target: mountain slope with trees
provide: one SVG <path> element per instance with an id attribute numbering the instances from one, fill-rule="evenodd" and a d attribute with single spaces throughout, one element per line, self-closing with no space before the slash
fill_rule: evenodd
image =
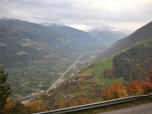
<path id="1" fill-rule="evenodd" d="M 98 41 L 100 40 L 97 39 L 85 32 L 74 28 L 68 26 L 60 25 L 53 24 L 50 26 L 46 26 L 46 27 L 58 32 L 64 34 L 70 38 L 72 40 L 78 42 L 82 44 L 99 44 Z"/>
<path id="2" fill-rule="evenodd" d="M 8 20 L 2 19 L 0 21 L 0 55 L 1 53 L 0 60 L 0 64 L 4 66 L 4 68 L 22 66 L 28 66 L 28 65 L 33 63 L 33 61 L 43 60 L 52 61 L 59 59 L 62 57 L 66 57 L 67 55 L 68 54 L 80 51 L 81 49 L 77 46 L 79 46 L 79 43 L 72 41 L 66 36 L 49 29 L 41 25 L 36 24 L 22 21 L 18 20 L 6 19 Z"/>
<path id="3" fill-rule="evenodd" d="M 138 29 L 134 32 L 128 36 L 124 38 L 121 39 L 113 44 L 99 56 L 99 60 L 100 59 L 113 55 L 113 54 L 118 53 L 124 50 L 125 49 L 126 49 L 138 42 L 142 40 L 152 38 L 152 22 L 149 22 L 149 23 Z"/>
<path id="4" fill-rule="evenodd" d="M 96 62 L 90 65 L 86 68 L 74 76 L 69 78 L 68 80 L 62 83 L 56 88 L 52 90 L 50 90 L 49 95 L 50 96 L 44 95 L 39 97 L 39 99 L 43 99 L 44 102 L 50 101 L 50 106 L 54 105 L 53 109 L 62 108 L 72 106 L 76 106 L 90 103 L 97 102 L 105 100 L 126 97 L 129 95 L 131 95 L 146 94 L 151 92 L 152 83 L 151 82 L 151 76 L 149 80 L 149 76 L 150 74 L 149 72 L 152 68 L 152 63 L 151 65 L 152 59 L 152 51 L 151 53 L 152 47 L 152 39 L 147 39 L 149 40 L 144 40 L 139 42 L 135 45 L 124 51 L 118 54 L 114 55 L 110 57 Z"/>
<path id="5" fill-rule="evenodd" d="M 59 85 L 58 87 L 48 93 L 51 95 L 45 99 L 43 96 L 44 100 L 50 100 L 52 104 L 53 105 L 58 106 L 59 102 L 61 103 L 60 106 L 66 106 L 61 104 L 66 101 L 64 97 L 61 97 L 63 93 L 63 95 L 65 95 L 68 100 L 68 105 L 72 106 L 90 103 L 100 101 L 104 99 L 104 95 L 105 95 L 105 99 L 109 99 L 110 98 L 106 96 L 112 95 L 110 99 L 116 98 L 123 97 L 134 94 L 145 94 L 147 90 L 149 93 L 149 89 L 151 86 L 151 77 L 149 81 L 148 78 L 150 74 L 149 71 L 152 70 L 152 63 L 151 65 L 152 59 L 152 40 L 151 36 L 150 27 L 151 23 L 149 23 L 146 28 L 145 26 L 140 29 L 139 29 L 131 35 L 125 38 L 128 41 L 126 45 L 127 46 L 131 40 L 135 43 L 132 43 L 131 47 L 127 47 L 123 50 L 119 49 L 122 51 L 120 53 L 116 53 L 111 56 L 95 62 L 91 64 L 81 71 L 64 82 Z M 143 38 L 139 35 L 138 36 L 138 31 L 140 31 L 139 34 L 142 34 Z M 146 31 L 141 33 L 142 30 L 141 29 L 146 30 L 148 31 Z M 60 99 L 58 99 L 57 95 L 59 95 L 60 93 Z M 135 88 L 133 87 L 138 87 L 137 92 Z M 116 95 L 115 92 L 119 92 Z M 135 37 L 133 39 L 133 36 L 137 36 Z M 118 88 L 121 86 L 123 88 Z M 124 40 L 123 38 L 122 41 Z M 127 90 L 125 89 L 128 88 Z"/>

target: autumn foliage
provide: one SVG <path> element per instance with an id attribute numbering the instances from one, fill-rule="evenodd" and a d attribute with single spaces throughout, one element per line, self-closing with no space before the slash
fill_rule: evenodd
<path id="1" fill-rule="evenodd" d="M 150 74 L 149 79 L 147 79 L 147 80 L 142 82 L 141 85 L 142 83 L 142 89 L 143 87 L 144 94 L 148 94 L 148 93 L 152 92 L 152 69 L 150 72 L 151 76 Z"/>
<path id="2" fill-rule="evenodd" d="M 115 82 L 114 80 L 113 85 L 113 86 L 108 87 L 104 90 L 103 91 L 103 95 L 104 99 L 115 99 L 119 98 L 126 97 L 128 96 L 127 92 L 125 88 L 121 82 Z"/>
<path id="3" fill-rule="evenodd" d="M 138 80 L 137 82 L 135 81 L 131 81 L 130 83 L 131 87 L 129 88 L 128 89 L 129 93 L 133 95 L 146 94 L 150 94 L 148 93 L 152 92 L 152 75 L 151 75 L 148 77 L 150 78 L 143 81 L 142 82 Z M 150 74 L 152 74 L 152 71 L 150 71 Z"/>
<path id="4" fill-rule="evenodd" d="M 106 89 L 99 91 L 100 86 L 95 83 L 91 83 L 90 85 L 91 95 L 83 93 L 85 94 L 82 95 L 73 97 L 65 99 L 57 100 L 55 101 L 58 101 L 56 106 L 55 108 L 55 104 L 53 107 L 53 103 L 52 101 L 52 105 L 48 105 L 48 99 L 47 102 L 46 102 L 42 100 L 37 100 L 32 102 L 25 106 L 18 102 L 14 103 L 14 104 L 12 103 L 13 101 L 9 99 L 8 98 L 5 104 L 5 108 L 0 112 L 7 114 L 15 113 L 19 114 L 20 113 L 24 114 L 37 112 L 41 112 L 49 110 L 49 108 L 53 109 L 70 107 L 75 106 L 87 104 L 95 102 L 100 102 L 104 100 L 109 100 L 114 99 L 135 95 L 148 94 L 152 92 L 152 71 L 150 71 L 150 75 L 151 74 L 146 80 L 142 81 L 139 80 L 137 81 L 134 80 L 130 81 L 130 87 L 126 88 L 121 82 L 116 82 L 114 81 L 112 86 L 106 87 Z M 80 85 L 84 85 L 85 82 L 80 81 L 79 84 Z M 75 86 L 70 85 L 72 89 Z M 82 91 L 83 87 L 79 90 Z M 101 95 L 98 95 L 99 94 Z"/>
<path id="5" fill-rule="evenodd" d="M 131 87 L 129 89 L 128 87 L 128 92 L 132 95 L 139 95 L 143 93 L 143 90 L 141 82 L 138 80 L 138 82 L 132 80 L 130 83 Z"/>
<path id="6" fill-rule="evenodd" d="M 13 100 L 7 99 L 5 105 L 4 109 L 0 111 L 0 114 L 6 112 L 7 112 L 8 109 L 10 109 L 12 101 Z"/>

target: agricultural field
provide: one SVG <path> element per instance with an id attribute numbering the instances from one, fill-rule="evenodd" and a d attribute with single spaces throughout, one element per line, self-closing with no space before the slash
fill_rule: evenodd
<path id="1" fill-rule="evenodd" d="M 1 42 L 0 41 L 0 46 L 6 46 L 6 44 Z"/>
<path id="2" fill-rule="evenodd" d="M 91 68 L 87 68 L 83 73 L 76 75 L 73 77 L 75 79 L 80 77 L 80 76 L 84 79 L 86 79 L 89 74 L 93 73 L 93 74 L 96 76 L 88 81 L 95 82 L 100 85 L 101 90 L 102 89 L 104 89 L 108 86 L 106 85 L 107 83 L 110 87 L 112 85 L 113 81 L 120 82 L 118 81 L 123 82 L 124 82 L 124 79 L 121 77 L 114 80 L 106 78 L 104 78 L 103 73 L 106 69 L 111 69 L 112 67 L 112 59 L 113 55 L 112 57 L 106 58 L 102 60 L 94 62 L 92 65 L 93 65 Z M 88 85 L 87 83 L 86 85 Z"/>
<path id="3" fill-rule="evenodd" d="M 105 71 L 105 69 L 111 69 L 112 67 L 112 57 L 108 58 L 106 58 L 102 60 L 98 61 L 97 61 L 94 63 L 92 64 L 95 65 L 91 68 L 88 68 L 88 69 L 83 72 L 85 73 L 93 73 L 97 75 L 101 75 L 99 76 L 103 77 L 103 71 Z"/>
<path id="4" fill-rule="evenodd" d="M 39 47 L 39 44 L 33 41 L 28 41 L 26 42 L 21 42 L 22 47 L 23 46 L 27 46 L 38 45 Z"/>
<path id="5" fill-rule="evenodd" d="M 9 73 L 8 78 L 8 83 L 10 83 L 13 91 L 11 95 L 9 96 L 13 99 L 25 100 L 31 93 L 35 93 L 40 90 L 47 90 L 61 75 L 62 74 L 66 71 L 77 58 L 78 56 L 73 54 L 67 58 L 63 58 L 60 60 L 54 63 L 52 62 L 48 63 L 48 62 L 44 60 L 40 61 L 34 61 L 34 63 L 32 66 L 26 67 L 17 68 L 3 69 L 6 70 L 4 71 Z M 76 65 L 79 71 L 80 71 L 90 63 L 88 61 L 87 63 L 89 53 L 82 58 L 80 60 Z M 63 78 L 64 80 L 77 73 L 78 72 L 73 69 L 70 69 Z M 85 61 L 84 65 L 83 63 L 82 65 L 80 61 Z M 23 52 L 21 52 L 17 54 L 26 54 Z M 90 92 L 88 91 L 86 90 L 86 92 Z M 15 63 L 18 64 L 20 63 Z M 49 57 L 48 55 L 47 57 Z"/>
<path id="6" fill-rule="evenodd" d="M 31 55 L 29 54 L 24 51 L 19 51 L 21 52 L 16 53 L 16 55 L 25 55 L 23 54 L 27 55 Z"/>

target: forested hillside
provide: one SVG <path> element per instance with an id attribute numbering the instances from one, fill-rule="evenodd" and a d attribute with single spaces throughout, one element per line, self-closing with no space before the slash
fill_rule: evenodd
<path id="1" fill-rule="evenodd" d="M 149 71 L 151 70 L 152 66 L 151 61 L 152 63 L 152 40 L 150 37 L 149 39 L 140 41 L 131 47 L 117 54 L 113 55 L 112 56 L 99 61 L 97 61 L 87 67 L 74 76 L 69 78 L 69 79 L 61 84 L 56 88 L 55 89 L 50 91 L 49 94 L 51 96 L 45 97 L 47 96 L 41 96 L 41 99 L 47 100 L 51 101 L 51 104 L 57 106 L 60 102 L 62 107 L 65 101 L 64 95 L 68 100 L 67 106 L 72 106 L 94 102 L 100 101 L 109 96 L 110 99 L 128 96 L 127 90 L 128 91 L 133 92 L 133 94 L 143 94 L 141 93 L 145 90 L 141 90 L 142 86 L 146 88 L 149 85 L 145 85 L 145 82 L 143 82 L 142 81 L 147 79 L 150 76 Z M 135 91 L 131 89 L 125 89 L 130 87 L 129 83 L 131 80 L 135 80 L 135 82 L 130 82 L 132 83 L 131 87 L 140 86 L 139 90 Z M 114 89 L 118 89 L 123 93 L 116 94 L 119 96 L 116 96 L 112 93 L 108 93 L 116 90 Z M 137 84 L 138 85 L 135 85 L 137 80 L 140 80 Z M 114 95 L 110 98 L 109 94 Z M 140 85 L 141 80 L 142 83 Z"/>
<path id="2" fill-rule="evenodd" d="M 25 64 L 28 64 L 28 60 L 29 61 L 35 60 L 42 59 L 42 53 L 44 53 L 39 51 L 35 48 L 38 48 L 39 46 L 38 44 L 31 41 L 30 40 L 31 44 L 29 42 L 29 45 L 33 45 L 33 47 L 29 46 L 26 46 L 27 42 L 25 40 L 25 42 L 21 39 L 26 39 L 28 38 L 24 36 L 15 31 L 13 31 L 2 26 L 0 26 L 0 56 L 1 54 L 0 58 L 0 62 L 2 66 L 3 64 L 4 68 L 15 66 L 19 63 L 22 62 Z"/>
<path id="3" fill-rule="evenodd" d="M 71 40 L 66 36 L 62 34 L 58 33 L 43 26 L 36 24 L 22 21 L 18 20 L 14 20 L 8 19 L 9 20 L 1 19 L 0 22 L 0 33 L 1 31 L 0 38 L 0 54 L 1 56 L 0 63 L 4 68 L 15 67 L 33 65 L 34 61 L 43 60 L 49 63 L 50 61 L 54 61 L 67 56 L 67 54 L 68 54 L 82 50 L 78 47 L 79 43 Z"/>
<path id="4" fill-rule="evenodd" d="M 142 40 L 151 38 L 152 36 L 152 22 L 149 23 L 138 29 L 134 32 L 128 36 L 124 38 L 121 39 L 113 44 L 99 56 L 99 60 L 103 58 L 108 57 L 112 55 L 120 52 L 127 48 L 129 48 L 129 47 L 134 45 L 136 43 Z"/>
<path id="5" fill-rule="evenodd" d="M 65 35 L 52 30 L 44 26 L 33 23 L 28 22 L 19 20 L 7 19 L 0 19 L 0 66 L 3 66 L 4 70 L 9 73 L 9 77 L 7 82 L 11 84 L 11 87 L 13 91 L 10 96 L 13 99 L 29 100 L 29 99 L 43 91 L 47 90 L 69 67 L 80 55 L 85 52 L 85 55 L 81 59 L 78 64 L 77 69 L 70 69 L 62 81 L 69 77 L 85 67 L 90 61 L 94 61 L 94 57 L 99 53 L 98 50 L 100 51 L 106 47 L 102 46 L 98 46 L 90 44 L 83 46 L 81 40 L 80 42 L 74 41 L 69 37 Z M 93 58 L 89 57 L 93 56 Z"/>
<path id="6" fill-rule="evenodd" d="M 49 26 L 45 26 L 48 28 L 58 32 L 62 34 L 64 34 L 70 38 L 72 40 L 80 43 L 84 45 L 85 44 L 100 44 L 101 46 L 101 44 L 98 39 L 97 39 L 90 35 L 86 32 L 73 28 L 68 26 L 60 25 L 53 24 Z"/>
<path id="7" fill-rule="evenodd" d="M 115 78 L 122 77 L 126 80 L 139 80 L 137 79 L 144 80 L 149 74 L 149 72 L 152 68 L 151 61 L 152 63 L 152 40 L 150 39 L 146 40 L 141 41 L 128 49 L 127 50 L 115 55 L 113 58 L 113 68 L 104 72 L 104 77 L 109 78 Z"/>

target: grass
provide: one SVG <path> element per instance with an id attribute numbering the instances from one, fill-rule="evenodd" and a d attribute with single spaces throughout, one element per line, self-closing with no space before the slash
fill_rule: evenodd
<path id="1" fill-rule="evenodd" d="M 83 72 L 85 73 L 95 73 L 93 74 L 103 76 L 103 71 L 105 71 L 107 69 L 111 69 L 112 67 L 112 57 L 108 57 L 110 58 L 106 58 L 102 60 L 97 61 L 92 64 L 96 65 L 91 68 L 88 68 L 88 69 Z"/>
<path id="2" fill-rule="evenodd" d="M 87 81 L 95 82 L 100 85 L 100 89 L 104 89 L 108 86 L 112 86 L 113 82 L 113 81 L 120 82 L 118 81 L 123 82 L 124 82 L 124 79 L 121 77 L 114 80 L 105 78 L 103 76 L 103 71 L 105 71 L 107 69 L 111 69 L 112 67 L 112 60 L 113 56 L 116 56 L 114 55 L 108 58 L 102 59 L 104 60 L 97 61 L 93 63 L 94 66 L 90 68 L 88 68 L 82 73 L 74 76 L 73 78 L 76 78 L 80 76 L 83 78 L 87 77 L 88 74 L 93 73 L 95 74 L 95 77 Z M 87 84 L 82 87 L 86 88 L 90 88 L 90 86 L 91 85 Z M 80 95 L 83 93 L 77 92 L 71 94 L 75 95 Z"/>
<path id="3" fill-rule="evenodd" d="M 143 44 L 145 47 L 152 47 L 151 45 L 146 42 L 151 41 L 151 39 L 147 39 L 145 40 L 139 41 L 139 42 L 134 45 L 134 46 L 137 45 Z"/>
<path id="4" fill-rule="evenodd" d="M 112 67 L 112 59 L 113 55 L 112 57 L 106 58 L 102 60 L 94 62 L 93 65 L 95 65 L 91 68 L 88 68 L 82 73 L 74 76 L 73 78 L 75 78 L 79 76 L 85 77 L 86 76 L 91 73 L 94 73 L 96 76 L 92 79 L 89 81 L 93 81 L 99 83 L 99 84 L 103 82 L 104 83 L 108 81 L 110 84 L 110 80 L 111 81 L 113 80 L 103 78 L 103 71 L 105 71 L 107 69 L 111 69 Z"/>
<path id="5" fill-rule="evenodd" d="M 65 40 L 62 38 L 58 38 L 56 39 L 63 43 L 63 45 L 67 45 L 72 42 L 69 40 Z"/>
<path id="6" fill-rule="evenodd" d="M 82 94 L 87 94 L 87 95 L 91 94 L 90 90 L 88 89 L 84 89 L 86 90 L 82 91 Z"/>
<path id="7" fill-rule="evenodd" d="M 82 93 L 78 92 L 75 92 L 70 94 L 74 95 L 82 95 Z"/>
<path id="8" fill-rule="evenodd" d="M 43 48 L 34 48 L 38 50 L 43 50 Z"/>
<path id="9" fill-rule="evenodd" d="M 113 81 L 119 82 L 119 81 L 123 83 L 124 82 L 124 78 L 122 77 L 120 77 L 116 79 Z"/>
<path id="10" fill-rule="evenodd" d="M 101 84 L 102 83 L 108 82 L 110 86 L 112 84 L 112 80 L 103 78 L 103 71 L 105 71 L 107 69 L 111 69 L 112 67 L 112 58 L 116 55 L 112 55 L 111 57 L 103 59 L 104 60 L 100 60 L 93 63 L 94 66 L 92 68 L 88 68 L 82 73 L 78 75 L 76 75 L 72 78 L 75 78 L 79 76 L 83 76 L 82 77 L 87 75 L 91 73 L 93 73 L 97 76 L 96 77 L 90 80 Z M 135 44 L 134 46 L 137 45 L 142 44 L 147 47 L 152 46 L 146 42 L 151 41 L 151 39 L 145 39 L 147 40 L 143 40 Z M 122 78 L 118 78 L 120 79 L 116 79 L 115 81 L 119 81 L 124 82 L 124 79 Z M 126 48 L 128 49 L 122 51 L 125 51 L 130 48 Z M 104 86 L 100 87 L 103 88 L 103 87 Z"/>
<path id="11" fill-rule="evenodd" d="M 31 67 L 17 68 L 7 69 L 4 71 L 9 73 L 8 78 L 9 76 L 8 81 L 8 83 L 12 84 L 11 85 L 12 90 L 13 88 L 13 93 L 15 93 L 21 95 L 21 93 L 24 93 L 25 96 L 25 93 L 28 94 L 32 92 L 36 92 L 35 91 L 29 88 L 27 88 L 19 89 L 20 86 L 23 85 L 23 81 L 21 84 L 20 80 L 24 79 L 27 86 L 33 88 L 35 88 L 38 84 L 39 86 L 40 82 L 44 81 L 50 74 L 49 73 L 50 71 L 48 70 L 50 66 L 48 65 L 40 67 Z M 43 90 L 49 89 L 47 88 L 49 87 L 51 82 L 53 81 L 52 79 L 53 73 L 52 76 L 51 76 L 47 79 L 49 83 L 50 84 L 46 84 L 43 82 L 43 87 L 39 88 Z M 12 94 L 11 97 L 13 98 Z M 16 99 L 18 98 L 13 97 Z M 10 79 L 15 79 L 13 80 L 12 80 Z M 27 74 L 24 73 L 26 72 Z M 19 74 L 21 75 L 16 75 Z M 17 81 L 13 81 L 15 80 L 16 80 Z M 44 70 L 41 70 L 42 69 Z"/>
<path id="12" fill-rule="evenodd" d="M 16 53 L 16 55 L 25 55 L 23 54 L 27 55 L 31 55 L 29 54 L 24 51 L 19 51 L 21 52 Z"/>
<path id="13" fill-rule="evenodd" d="M 55 53 L 50 54 L 52 55 L 47 55 L 44 57 L 49 58 L 50 57 L 54 57 L 54 58 L 59 56 L 59 54 Z"/>
<path id="14" fill-rule="evenodd" d="M 88 94 L 92 94 L 91 93 L 89 89 L 84 89 L 86 90 L 82 91 L 83 95 L 84 93 L 88 95 Z"/>
<path id="15" fill-rule="evenodd" d="M 80 74 L 73 76 L 74 79 L 80 76 L 84 78 L 90 73 L 83 73 L 81 74 Z"/>
<path id="16" fill-rule="evenodd" d="M 123 83 L 124 81 L 123 77 L 118 78 L 114 80 L 108 79 L 101 77 L 96 77 L 90 80 L 91 81 L 96 82 L 96 83 L 101 85 L 100 88 L 100 89 L 104 89 L 108 86 L 112 86 L 113 82 L 114 81 L 119 82 L 119 81 Z"/>
<path id="17" fill-rule="evenodd" d="M 151 103 L 152 101 L 152 96 L 148 98 L 146 98 L 146 97 L 141 99 L 128 102 L 118 104 L 105 106 L 103 107 L 96 108 L 90 109 L 85 110 L 77 112 L 67 113 L 65 114 L 96 114 L 110 111 L 115 110 L 122 109 L 123 108 L 127 108 L 139 105 L 146 103 Z"/>
<path id="18" fill-rule="evenodd" d="M 48 95 L 52 95 L 54 93 L 52 92 L 53 93 L 48 93 Z"/>
<path id="19" fill-rule="evenodd" d="M 90 88 L 90 84 L 86 84 L 82 86 L 84 87 L 82 88 Z"/>
<path id="20" fill-rule="evenodd" d="M 117 81 L 124 82 L 124 79 L 121 77 L 117 79 L 114 80 L 103 78 L 103 71 L 105 71 L 107 69 L 111 69 L 112 67 L 112 58 L 116 55 L 112 55 L 111 57 L 103 59 L 104 60 L 97 61 L 92 64 L 95 65 L 91 68 L 88 68 L 81 74 L 74 76 L 75 79 L 77 76 L 85 76 L 88 72 L 88 74 L 90 73 L 94 73 L 95 75 L 95 77 L 94 78 L 89 81 L 91 81 L 95 82 L 101 85 L 101 87 L 99 88 L 104 89 L 108 86 L 111 86 L 113 82 L 114 81 L 119 82 Z M 152 46 L 146 42 L 151 41 L 151 39 L 145 39 L 147 40 L 143 40 L 135 44 L 135 45 L 133 46 L 142 44 L 146 47 Z M 127 50 L 122 50 L 124 51 L 128 50 L 126 49 Z"/>
<path id="21" fill-rule="evenodd" d="M 132 46 L 126 49 L 125 49 L 122 51 L 118 53 L 117 54 L 121 53 L 122 52 L 124 52 L 134 46 L 136 46 L 142 44 L 146 47 L 152 47 L 152 45 L 151 45 L 146 42 L 151 41 L 152 41 L 152 39 L 144 39 L 146 40 L 142 40 L 138 42 Z"/>
<path id="22" fill-rule="evenodd" d="M 30 42 L 21 42 L 22 47 L 23 46 L 27 46 L 38 45 L 37 43 L 33 41 L 28 41 Z"/>
<path id="23" fill-rule="evenodd" d="M 28 41 L 30 42 L 21 42 L 21 44 L 23 47 L 27 47 L 35 45 L 39 46 L 34 49 L 40 50 L 43 50 L 44 49 L 42 45 L 38 44 L 39 43 L 32 41 Z"/>
<path id="24" fill-rule="evenodd" d="M 26 83 L 27 87 L 35 88 L 36 87 L 41 83 L 42 83 L 43 87 L 40 87 L 40 90 L 45 90 L 49 88 L 52 83 L 54 83 L 54 81 L 60 76 L 57 76 L 58 69 L 60 69 L 60 71 L 65 72 L 68 67 L 76 60 L 78 56 L 75 55 L 77 54 L 75 54 L 67 56 L 67 58 L 63 58 L 58 61 L 54 62 L 48 63 L 48 61 L 44 60 L 40 61 L 34 61 L 33 66 L 16 68 L 4 69 L 6 74 L 7 72 L 9 73 L 7 82 L 10 83 L 13 90 L 12 95 L 11 93 L 10 97 L 17 99 L 17 97 L 14 97 L 13 94 L 14 93 L 21 95 L 29 94 L 32 92 L 30 91 L 35 92 L 35 91 L 29 88 L 26 89 L 20 88 L 23 84 L 24 83 Z M 68 78 L 72 73 L 71 69 L 70 71 L 64 76 Z M 24 51 L 22 51 L 18 53 L 19 55 L 26 54 L 26 52 Z M 82 93 L 77 92 L 73 94 L 80 94 Z M 19 82 L 22 80 L 24 80 L 24 82 Z M 47 64 L 42 65 L 44 64 L 42 63 L 47 63 Z M 56 55 L 56 53 L 52 53 L 55 55 Z M 84 92 L 87 93 L 88 93 L 88 91 Z M 15 64 L 19 64 L 21 63 L 17 63 Z M 10 79 L 15 79 L 13 80 Z"/>
<path id="25" fill-rule="evenodd" d="M 5 43 L 1 43 L 0 41 L 0 46 L 6 46 L 6 44 Z"/>
<path id="26" fill-rule="evenodd" d="M 77 95 L 88 94 L 86 95 L 91 94 L 90 90 L 89 89 L 85 89 L 81 92 L 75 92 L 70 94 L 77 96 Z"/>

